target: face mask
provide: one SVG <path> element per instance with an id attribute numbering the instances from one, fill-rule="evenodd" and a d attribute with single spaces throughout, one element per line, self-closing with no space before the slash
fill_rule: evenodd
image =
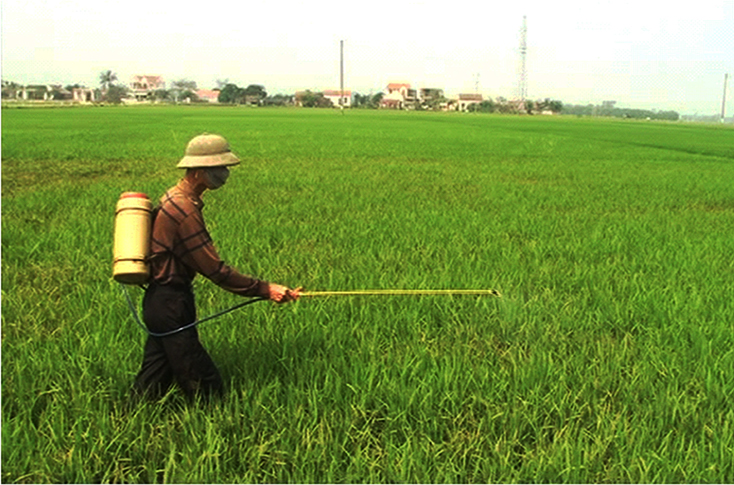
<path id="1" fill-rule="evenodd" d="M 228 178 L 229 174 L 229 169 L 226 167 L 215 167 L 204 170 L 204 172 L 206 183 L 209 189 L 213 190 L 219 188 L 225 183 Z"/>

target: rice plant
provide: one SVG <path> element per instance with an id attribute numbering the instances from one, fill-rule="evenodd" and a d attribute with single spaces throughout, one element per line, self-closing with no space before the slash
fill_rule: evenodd
<path id="1" fill-rule="evenodd" d="M 3 110 L 2 145 L 2 476 L 3 482 L 209 482 L 734 482 L 734 358 L 733 343 L 734 245 L 734 130 L 721 126 L 564 118 L 422 113 L 198 107 L 126 107 L 55 110 Z M 155 200 L 181 176 L 174 167 L 190 138 L 204 131 L 224 135 L 242 161 L 223 188 L 205 195 L 205 217 L 218 249 L 226 261 L 255 277 L 313 290 L 494 288 L 502 297 L 393 296 L 313 298 L 282 306 L 262 302 L 202 325 L 200 335 L 228 385 L 222 400 L 190 404 L 175 389 L 159 402 L 132 403 L 128 391 L 140 363 L 145 336 L 134 323 L 118 285 L 110 279 L 114 204 L 123 190 L 144 191 Z M 195 288 L 201 317 L 242 301 L 198 277 Z"/>

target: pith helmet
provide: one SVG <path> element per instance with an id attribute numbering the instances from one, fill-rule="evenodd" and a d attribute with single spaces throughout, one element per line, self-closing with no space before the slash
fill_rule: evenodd
<path id="1" fill-rule="evenodd" d="M 186 150 L 185 155 L 178 164 L 176 168 L 202 168 L 228 166 L 236 165 L 240 163 L 238 157 L 233 154 L 226 139 L 219 135 L 205 133 L 195 137 L 188 143 Z"/>

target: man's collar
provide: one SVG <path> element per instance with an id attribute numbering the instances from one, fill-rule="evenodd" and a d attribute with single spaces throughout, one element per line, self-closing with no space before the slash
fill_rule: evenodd
<path id="1" fill-rule="evenodd" d="M 203 201 L 196 193 L 191 185 L 185 177 L 177 184 L 177 188 L 188 198 L 189 198 L 200 211 L 205 205 Z"/>

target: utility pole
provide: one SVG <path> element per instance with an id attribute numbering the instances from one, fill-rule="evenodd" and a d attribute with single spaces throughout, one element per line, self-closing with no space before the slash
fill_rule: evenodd
<path id="1" fill-rule="evenodd" d="M 726 99 L 727 95 L 728 79 L 729 74 L 727 73 L 726 72 L 724 82 L 723 95 L 721 113 L 721 123 L 725 123 L 726 111 Z"/>
<path id="2" fill-rule="evenodd" d="M 344 52 L 344 42 L 342 39 L 340 42 L 340 100 L 339 104 L 343 110 L 344 104 L 344 60 L 343 56 Z"/>

